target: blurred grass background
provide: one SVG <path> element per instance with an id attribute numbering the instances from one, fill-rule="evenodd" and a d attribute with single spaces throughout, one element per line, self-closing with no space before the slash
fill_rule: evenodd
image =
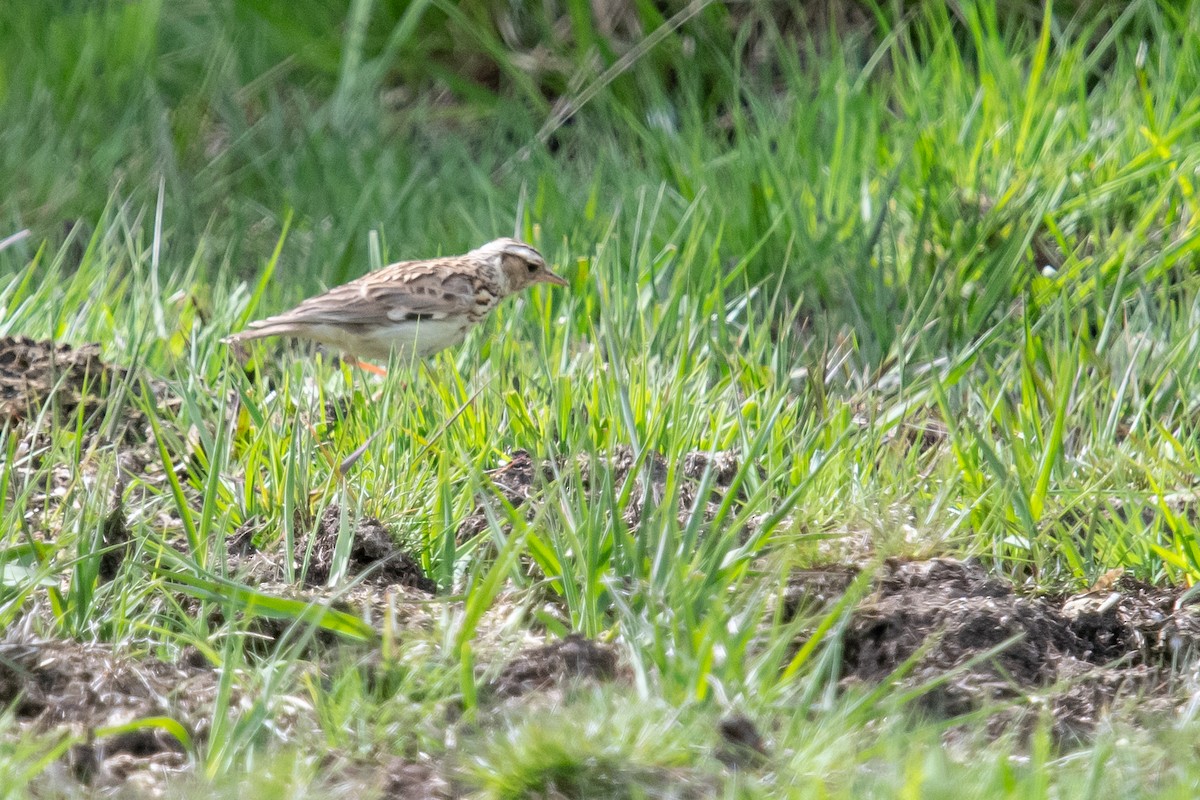
<path id="1" fill-rule="evenodd" d="M 389 258 L 461 250 L 512 228 L 518 212 L 533 215 L 548 241 L 593 239 L 653 193 L 659 210 L 653 241 L 664 242 L 685 216 L 709 217 L 716 253 L 743 269 L 750 283 L 781 277 L 788 294 L 852 327 L 879 360 L 892 343 L 896 321 L 922 313 L 913 289 L 938 283 L 947 339 L 967 342 L 1034 284 L 1043 263 L 1096 274 L 1085 295 L 1102 314 L 1121 265 L 1148 256 L 1138 249 L 1177 239 L 1176 211 L 1194 211 L 1185 152 L 1194 130 L 1197 41 L 1188 3 L 1059 3 L 1046 16 L 1034 3 L 657 3 L 638 1 L 535 3 L 220 0 L 216 2 L 106 1 L 16 4 L 0 20 L 0 166 L 5 184 L 0 213 L 11 230 L 32 229 L 23 257 L 40 242 L 87 241 L 106 205 L 153 208 L 161 185 L 170 240 L 182 253 L 205 241 L 201 267 L 252 277 L 271 252 L 285 213 L 296 213 L 283 261 L 301 292 L 358 275 L 366 262 L 368 230 L 381 231 Z M 1190 249 L 1190 238 L 1153 268 L 1166 275 Z M 1115 258 L 1108 243 L 1134 235 Z"/>

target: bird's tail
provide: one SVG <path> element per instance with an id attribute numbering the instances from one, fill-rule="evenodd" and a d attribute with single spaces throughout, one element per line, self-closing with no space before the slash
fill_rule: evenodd
<path id="1" fill-rule="evenodd" d="M 291 334 L 294 330 L 293 326 L 281 323 L 273 323 L 265 320 L 258 323 L 251 323 L 251 327 L 223 338 L 221 342 L 228 345 L 237 345 L 247 341 L 274 336 Z"/>

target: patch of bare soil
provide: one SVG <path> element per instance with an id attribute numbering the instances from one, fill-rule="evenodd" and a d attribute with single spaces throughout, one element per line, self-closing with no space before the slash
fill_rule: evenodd
<path id="1" fill-rule="evenodd" d="M 138 406 L 137 394 L 144 390 L 141 382 L 131 380 L 130 370 L 102 361 L 98 344 L 78 346 L 11 336 L 0 338 L 0 421 L 8 424 L 17 441 L 15 471 L 17 476 L 36 476 L 35 486 L 23 487 L 20 480 L 12 482 L 10 500 L 20 495 L 29 529 L 38 537 L 52 539 L 56 533 L 58 509 L 77 501 L 82 493 L 75 492 L 79 482 L 108 481 L 119 491 L 132 478 L 154 488 L 166 485 L 166 478 L 148 419 Z M 48 430 L 60 423 L 73 428 L 82 420 L 83 456 L 81 463 L 46 462 L 52 452 Z M 147 384 L 159 409 L 179 404 L 163 382 L 151 381 Z"/>
<path id="2" fill-rule="evenodd" d="M 621 666 L 617 648 L 573 633 L 561 639 L 524 649 L 504 664 L 496 678 L 483 687 L 480 697 L 487 706 L 479 724 L 483 728 L 497 723 L 498 715 L 512 709 L 512 702 L 519 702 L 523 711 L 533 704 L 548 710 L 558 708 L 567 688 L 582 683 L 599 683 L 622 679 L 625 675 Z M 362 786 L 369 796 L 410 800 L 443 800 L 469 796 L 469 792 L 461 783 L 462 776 L 455 767 L 455 759 L 453 752 L 447 757 L 416 761 L 399 757 L 358 761 L 340 771 L 338 782 Z M 663 775 L 646 775 L 647 782 L 654 782 L 671 776 Z M 751 758 L 739 750 L 736 757 Z M 706 795 L 677 794 L 672 796 L 710 796 Z M 560 797 L 552 791 L 546 796 Z"/>
<path id="3" fill-rule="evenodd" d="M 314 530 L 306 537 L 297 537 L 293 552 L 287 553 L 280 548 L 262 552 L 252 542 L 252 529 L 248 528 L 228 540 L 229 562 L 234 570 L 240 570 L 256 583 L 276 583 L 285 579 L 285 559 L 291 559 L 295 576 L 300 576 L 300 585 L 307 589 L 336 588 L 352 583 L 377 589 L 400 586 L 431 594 L 437 591 L 437 584 L 426 575 L 415 557 L 398 546 L 388 529 L 377 518 L 346 519 L 346 534 L 350 539 L 344 574 L 330 587 L 337 544 L 342 532 L 342 513 L 339 505 L 333 504 L 326 508 Z"/>
<path id="4" fill-rule="evenodd" d="M 623 513 L 623 521 L 631 527 L 638 527 L 648 500 L 656 507 L 667 499 L 668 462 L 661 454 L 649 453 L 640 465 L 635 451 L 627 446 L 620 446 L 604 456 L 595 459 L 585 454 L 572 459 L 564 458 L 553 464 L 548 462 L 539 464 L 524 450 L 515 451 L 507 464 L 488 473 L 497 491 L 513 508 L 530 507 L 540 481 L 542 485 L 561 480 L 574 482 L 578 475 L 578 490 L 596 495 L 610 485 L 614 494 L 621 495 L 628 481 L 637 481 L 631 488 L 629 501 Z M 686 521 L 697 509 L 710 520 L 739 469 L 738 456 L 729 450 L 714 453 L 698 452 L 687 453 L 679 465 L 680 479 L 678 497 L 680 521 Z M 482 499 L 480 506 L 460 524 L 456 535 L 459 541 L 465 541 L 485 530 L 489 526 Z M 708 497 L 698 498 L 701 480 L 711 464 L 711 489 Z"/>
<path id="5" fill-rule="evenodd" d="M 619 676 L 619 660 L 616 648 L 575 634 L 571 634 L 563 638 L 522 652 L 506 664 L 494 681 L 489 684 L 485 693 L 488 697 L 500 700 L 509 699 L 537 691 L 545 691 L 567 683 L 587 680 L 601 682 L 613 680 Z"/>
<path id="6" fill-rule="evenodd" d="M 349 549 L 346 577 L 374 586 L 403 585 L 431 593 L 437 590 L 436 583 L 425 575 L 418 561 L 411 555 L 397 546 L 391 534 L 379 520 L 364 516 L 356 522 L 350 521 L 352 541 Z M 309 558 L 307 569 L 304 574 L 304 584 L 310 587 L 323 586 L 329 581 L 337 543 L 341 532 L 341 509 L 336 505 L 331 505 L 325 511 L 311 539 L 296 547 L 295 558 L 298 566 L 302 565 L 307 551 Z"/>
<path id="7" fill-rule="evenodd" d="M 512 453 L 508 462 L 504 465 L 487 473 L 498 494 L 514 508 L 521 508 L 533 495 L 536 487 L 539 473 L 545 482 L 554 481 L 554 471 L 547 466 L 539 467 L 528 452 L 524 450 L 517 450 Z M 489 523 L 482 505 L 460 524 L 456 535 L 459 542 L 465 541 L 485 530 Z"/>
<path id="8" fill-rule="evenodd" d="M 97 730 L 151 717 L 169 717 L 180 723 L 194 739 L 206 737 L 212 705 L 217 694 L 218 678 L 209 667 L 192 663 L 169 664 L 150 657 L 137 659 L 117 656 L 107 646 L 31 639 L 12 634 L 0 642 L 0 706 L 11 709 L 19 728 L 31 732 L 66 731 L 80 738 L 70 751 L 66 762 L 73 779 L 98 788 L 126 784 L 149 786 L 188 769 L 188 758 L 181 743 L 162 728 L 151 727 L 95 738 Z"/>
<path id="9" fill-rule="evenodd" d="M 446 800 L 462 796 L 435 767 L 429 764 L 401 759 L 393 759 L 384 765 L 382 793 L 380 797 L 386 800 L 394 799 L 415 800 Z"/>
<path id="10" fill-rule="evenodd" d="M 99 345 L 91 344 L 76 348 L 67 344 L 33 340 L 25 337 L 1 337 L 0 342 L 0 417 L 11 423 L 20 421 L 36 414 L 53 394 L 65 414 L 74 415 L 82 406 L 85 416 L 91 416 L 102 407 L 104 390 L 113 377 L 121 378 L 124 374 L 101 361 Z"/>
<path id="11" fill-rule="evenodd" d="M 1024 597 L 974 563 L 942 558 L 917 562 L 889 561 L 875 578 L 871 594 L 853 610 L 842 640 L 844 683 L 876 683 L 896 677 L 905 686 L 920 686 L 950 676 L 921 696 L 922 709 L 939 716 L 959 715 L 999 702 L 1034 711 L 1050 709 L 1056 734 L 1067 739 L 1086 736 L 1113 705 L 1137 698 L 1158 698 L 1158 707 L 1170 709 L 1179 692 L 1178 668 L 1200 654 L 1200 609 L 1179 590 L 1163 590 L 1123 579 L 1111 587 L 1066 598 Z M 787 609 L 797 609 L 813 594 L 830 599 L 838 585 L 850 585 L 845 567 L 831 571 L 807 570 L 793 575 L 785 601 Z M 997 717 L 1001 727 L 1023 718 L 1020 712 Z"/>
<path id="12" fill-rule="evenodd" d="M 132 371 L 102 360 L 100 345 L 93 343 L 77 346 L 59 342 L 35 340 L 20 336 L 0 337 L 0 419 L 14 425 L 37 417 L 47 403 L 52 403 L 62 419 L 71 420 L 83 413 L 85 434 L 96 435 L 112 400 L 111 388 L 127 382 L 132 393 L 143 390 L 139 382 L 130 381 Z M 111 416 L 110 441 L 127 445 L 142 444 L 151 437 L 146 417 L 131 398 L 122 398 L 121 414 Z M 157 403 L 170 402 L 163 382 L 151 381 L 149 385 Z"/>
<path id="13" fill-rule="evenodd" d="M 341 509 L 331 504 L 308 536 L 298 536 L 292 552 L 286 552 L 282 540 L 270 549 L 260 550 L 253 542 L 254 528 L 248 525 L 227 540 L 228 564 L 241 581 L 269 595 L 327 605 L 331 608 L 358 616 L 378 629 L 387 619 L 400 628 L 425 625 L 429 622 L 424 602 L 437 591 L 436 582 L 426 576 L 417 559 L 397 545 L 390 532 L 379 520 L 369 517 L 347 520 L 347 535 L 351 537 L 345 572 L 335 581 L 331 581 L 337 543 L 342 528 Z M 293 625 L 290 620 L 263 617 L 255 621 L 254 632 L 268 641 L 274 641 Z M 285 565 L 290 558 L 298 582 L 287 583 Z M 317 639 L 324 644 L 342 642 L 332 634 L 319 633 Z"/>
<path id="14" fill-rule="evenodd" d="M 734 714 L 721 719 L 718 724 L 719 743 L 714 753 L 715 757 L 731 770 L 741 770 L 754 769 L 765 765 L 771 756 L 763 738 L 754 722 L 742 714 Z"/>
<path id="15" fill-rule="evenodd" d="M 822 608 L 830 605 L 841 597 L 854 581 L 859 571 L 856 567 L 835 564 L 816 568 L 794 570 L 791 574 L 784 595 L 784 613 L 790 619 L 810 608 Z"/>

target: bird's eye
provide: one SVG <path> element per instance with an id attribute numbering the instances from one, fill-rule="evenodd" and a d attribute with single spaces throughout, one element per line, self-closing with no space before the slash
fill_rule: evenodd
<path id="1" fill-rule="evenodd" d="M 538 264 L 534 262 L 530 261 L 531 262 L 527 262 L 527 268 L 530 273 L 536 272 L 539 268 Z"/>

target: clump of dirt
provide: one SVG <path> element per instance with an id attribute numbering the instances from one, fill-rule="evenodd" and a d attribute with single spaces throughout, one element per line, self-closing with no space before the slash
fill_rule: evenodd
<path id="1" fill-rule="evenodd" d="M 400 585 L 435 594 L 437 584 L 425 575 L 418 561 L 411 555 L 397 546 L 390 533 L 379 520 L 369 517 L 362 517 L 354 524 L 346 572 L 347 579 L 357 579 L 362 583 L 378 587 Z M 330 505 L 324 512 L 316 529 L 309 540 L 297 543 L 295 557 L 298 569 L 303 564 L 307 552 L 309 559 L 303 582 L 308 587 L 325 586 L 329 580 L 341 526 L 341 511 L 338 505 Z"/>
<path id="2" fill-rule="evenodd" d="M 78 346 L 50 341 L 41 341 L 19 336 L 0 337 L 0 420 L 13 424 L 35 418 L 46 403 L 53 401 L 66 419 L 82 412 L 89 434 L 96 433 L 110 399 L 113 386 L 129 380 L 130 371 L 102 360 L 100 344 L 92 343 Z M 142 411 L 126 402 L 119 419 L 115 420 L 117 442 L 129 445 L 143 443 L 149 438 L 149 427 Z M 166 402 L 165 383 L 151 382 L 151 389 L 158 403 Z M 131 385 L 132 392 L 140 391 L 140 385 Z"/>
<path id="3" fill-rule="evenodd" d="M 853 610 L 842 638 L 844 683 L 877 683 L 897 675 L 903 684 L 916 687 L 950 676 L 921 696 L 921 706 L 939 716 L 958 716 L 997 701 L 1034 701 L 1053 709 L 1056 733 L 1067 738 L 1086 734 L 1115 702 L 1141 695 L 1169 696 L 1173 690 L 1171 668 L 1200 654 L 1200 607 L 1188 604 L 1182 592 L 1162 590 L 1122 579 L 1114 588 L 1061 598 L 1019 596 L 1008 583 L 990 577 L 980 564 L 941 558 L 916 562 L 888 561 L 874 580 L 872 593 Z M 826 574 L 811 569 L 795 575 L 785 597 L 785 609 L 795 611 L 814 587 L 830 599 L 829 587 L 848 586 L 852 576 L 843 567 Z"/>
<path id="4" fill-rule="evenodd" d="M 117 498 L 130 481 L 156 489 L 165 486 L 168 477 L 153 439 L 153 430 L 137 399 L 145 384 L 131 378 L 131 370 L 102 361 L 97 343 L 78 346 L 11 336 L 0 338 L 0 422 L 7 424 L 18 442 L 13 468 L 21 476 L 37 477 L 32 487 L 22 493 L 19 482 L 14 482 L 10 500 L 20 500 L 26 522 L 35 538 L 51 540 L 57 536 L 58 512 L 65 505 L 79 502 L 79 477 L 113 483 Z M 73 429 L 81 417 L 84 442 L 82 461 L 47 461 L 56 450 L 51 447 L 51 431 L 59 422 Z M 147 382 L 156 406 L 169 412 L 181 402 L 162 381 Z M 106 555 L 105 578 L 119 565 L 120 553 Z M 106 534 L 118 532 L 121 525 L 106 526 Z M 183 458 L 174 469 L 186 470 Z"/>
<path id="5" fill-rule="evenodd" d="M 114 377 L 120 379 L 125 373 L 101 361 L 99 344 L 89 344 L 77 348 L 67 344 L 17 337 L 0 337 L 0 417 L 10 422 L 17 422 L 35 414 L 52 394 L 56 397 L 66 414 L 73 415 L 82 406 L 86 416 L 91 416 L 103 406 L 103 390 Z"/>
<path id="6" fill-rule="evenodd" d="M 429 625 L 429 613 L 422 601 L 438 590 L 436 582 L 426 576 L 416 558 L 397 546 L 387 528 L 377 519 L 364 517 L 356 521 L 348 520 L 351 539 L 345 573 L 331 585 L 330 581 L 341 523 L 341 508 L 335 504 L 327 508 L 310 535 L 297 537 L 293 551 L 288 553 L 281 542 L 268 549 L 259 549 L 254 542 L 258 520 L 249 520 L 226 540 L 228 564 L 240 581 L 272 596 L 326 605 L 331 609 L 358 616 L 377 629 L 386 621 L 400 629 Z M 265 617 L 255 619 L 252 630 L 265 642 L 274 642 L 294 625 L 294 620 Z M 323 645 L 346 644 L 336 634 L 321 629 L 314 640 Z M 288 559 L 298 582 L 286 581 Z"/>
<path id="7" fill-rule="evenodd" d="M 389 761 L 383 767 L 383 781 L 382 798 L 403 798 L 407 800 L 449 800 L 453 797 L 458 797 L 462 794 L 455 790 L 447 779 L 432 765 L 425 763 L 396 758 Z"/>
<path id="8" fill-rule="evenodd" d="M 822 608 L 830 605 L 844 594 L 858 575 L 858 568 L 845 565 L 828 565 L 828 566 L 794 570 L 790 575 L 783 597 L 784 611 L 787 618 L 791 619 L 806 609 L 813 607 Z"/>
<path id="9" fill-rule="evenodd" d="M 27 638 L 15 633 L 0 641 L 0 706 L 11 709 L 18 725 L 34 733 L 65 729 L 83 740 L 69 753 L 68 764 L 75 779 L 96 786 L 113 786 L 125 783 L 139 773 L 153 772 L 158 779 L 186 770 L 189 760 L 181 742 L 162 728 L 145 728 L 93 739 L 95 730 L 150 717 L 168 716 L 181 724 L 194 739 L 207 735 L 209 714 L 218 692 L 218 678 L 210 668 L 189 663 L 169 664 L 150 657 L 138 659 L 118 656 L 105 646 Z"/>
<path id="10" fill-rule="evenodd" d="M 283 560 L 291 557 L 295 574 L 301 576 L 301 587 L 309 589 L 323 588 L 329 584 L 341 527 L 341 508 L 333 503 L 324 512 L 315 528 L 308 537 L 297 537 L 292 553 L 259 551 L 253 543 L 254 526 L 247 524 L 227 540 L 228 558 L 235 569 L 242 569 L 255 583 L 278 583 L 284 579 L 285 572 Z M 355 521 L 349 520 L 351 540 L 345 574 L 340 586 L 350 582 L 376 590 L 389 587 L 402 586 L 428 593 L 437 592 L 436 582 L 426 576 L 417 559 L 397 546 L 389 531 L 378 519 L 363 517 Z"/>
<path id="11" fill-rule="evenodd" d="M 487 696 L 496 699 L 509 699 L 536 691 L 543 691 L 571 681 L 588 680 L 601 682 L 615 679 L 619 671 L 618 653 L 614 647 L 585 638 L 577 634 L 570 634 L 562 639 L 524 651 L 506 664 L 497 677 L 488 687 Z"/>
<path id="12" fill-rule="evenodd" d="M 742 770 L 758 768 L 766 764 L 770 756 L 765 741 L 752 720 L 742 714 L 734 714 L 720 719 L 717 726 L 720 741 L 714 753 L 715 757 L 731 770 Z"/>
<path id="13" fill-rule="evenodd" d="M 620 495 L 629 480 L 637 481 L 633 487 L 623 517 L 627 525 L 634 528 L 640 523 L 648 498 L 655 507 L 666 500 L 669 464 L 661 454 L 651 452 L 639 470 L 635 451 L 629 446 L 619 446 L 598 461 L 585 454 L 575 459 L 584 491 L 593 492 L 601 489 L 610 479 L 614 491 Z M 739 462 L 737 455 L 729 451 L 721 451 L 714 454 L 696 451 L 685 455 L 679 465 L 683 478 L 679 486 L 679 520 L 684 524 L 702 502 L 705 520 L 713 517 L 724 493 L 738 472 Z M 698 498 L 700 480 L 711 464 L 712 471 L 711 494 L 705 498 Z"/>
<path id="14" fill-rule="evenodd" d="M 573 480 L 578 474 L 580 491 L 595 493 L 610 483 L 615 494 L 621 494 L 629 480 L 638 481 L 630 490 L 630 497 L 623 513 L 623 521 L 631 527 L 638 527 L 642 518 L 648 497 L 655 507 L 667 499 L 668 461 L 658 453 L 649 453 L 640 465 L 635 451 L 629 446 L 619 446 L 597 459 L 587 454 L 538 465 L 525 450 L 515 450 L 507 464 L 488 473 L 499 494 L 514 508 L 521 508 L 534 496 L 539 476 L 547 484 L 560 480 Z M 711 453 L 697 451 L 686 454 L 680 462 L 679 517 L 683 523 L 703 504 L 701 511 L 707 520 L 712 518 L 724 494 L 736 476 L 740 465 L 737 454 L 730 451 Z M 484 531 L 489 523 L 482 504 L 458 527 L 457 538 L 461 543 Z M 710 496 L 697 498 L 703 474 L 711 467 Z"/>
<path id="15" fill-rule="evenodd" d="M 941 559 L 900 565 L 879 578 L 876 597 L 856 609 L 847 628 L 843 646 L 845 672 L 862 681 L 878 682 L 887 678 L 922 647 L 926 647 L 909 676 L 918 683 L 934 679 L 995 648 L 1002 648 L 997 654 L 970 668 L 962 681 L 950 681 L 924 698 L 926 706 L 944 715 L 964 714 L 987 699 L 1015 696 L 1015 687 L 1041 688 L 1056 680 L 1059 660 L 1084 648 L 1067 623 L 1038 600 L 1019 598 L 976 567 Z"/>
<path id="16" fill-rule="evenodd" d="M 105 550 L 100 557 L 98 576 L 103 583 L 116 577 L 121 566 L 128 556 L 131 546 L 131 534 L 128 527 L 122 495 L 119 484 L 114 494 L 113 507 L 105 518 L 101 528 L 101 542 Z"/>
<path id="17" fill-rule="evenodd" d="M 507 503 L 514 508 L 520 508 L 533 496 L 539 472 L 545 482 L 553 482 L 555 473 L 548 466 L 541 468 L 537 466 L 528 452 L 524 450 L 516 450 L 511 455 L 508 462 L 502 466 L 487 473 L 494 487 Z M 457 542 L 463 543 L 488 528 L 488 518 L 481 504 L 476 510 L 461 523 L 456 533 Z"/>

